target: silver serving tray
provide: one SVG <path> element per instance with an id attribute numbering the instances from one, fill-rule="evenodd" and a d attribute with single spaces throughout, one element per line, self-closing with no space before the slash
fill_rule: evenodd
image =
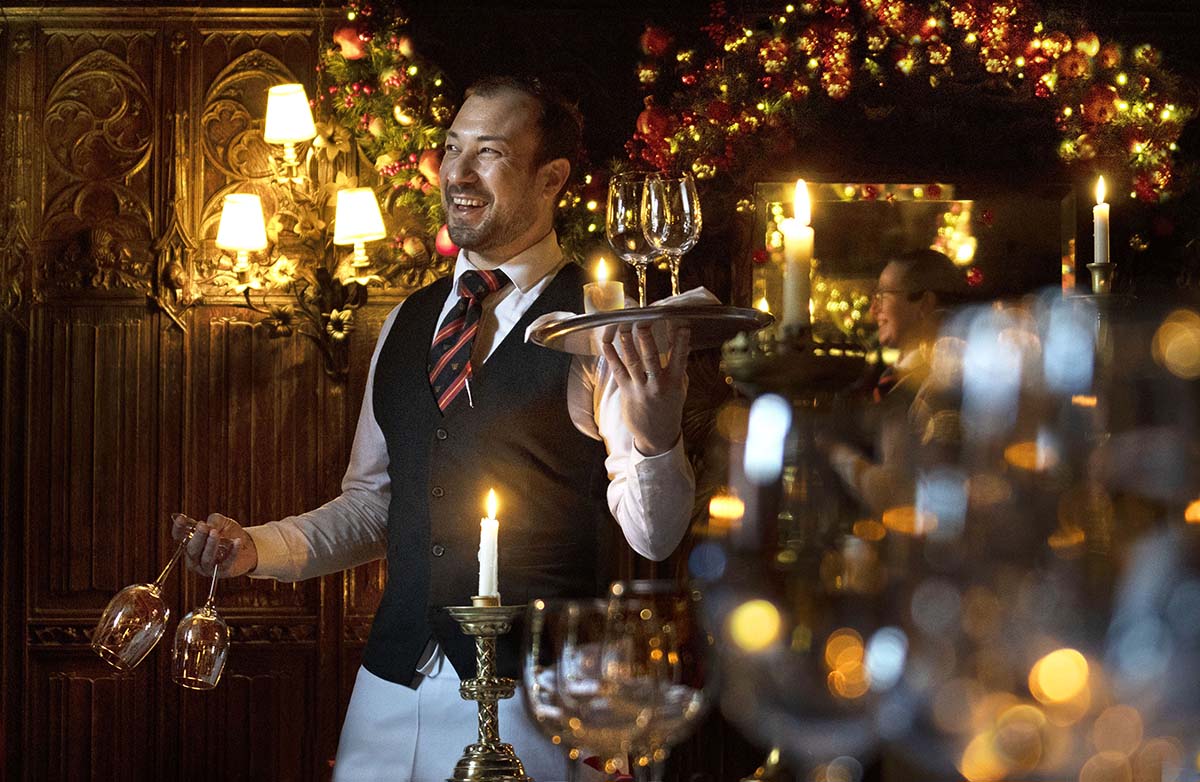
<path id="1" fill-rule="evenodd" d="M 661 352 L 668 352 L 672 332 L 685 326 L 691 329 L 691 350 L 699 350 L 717 347 L 742 332 L 753 332 L 773 322 L 774 316 L 756 309 L 719 305 L 662 305 L 572 316 L 543 323 L 530 334 L 530 341 L 543 347 L 578 355 L 599 355 L 604 341 L 616 338 L 618 331 L 629 331 L 637 324 L 649 324 Z"/>

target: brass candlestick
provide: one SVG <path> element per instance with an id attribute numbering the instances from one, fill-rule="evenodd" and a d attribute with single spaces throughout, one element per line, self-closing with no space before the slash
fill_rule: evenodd
<path id="1" fill-rule="evenodd" d="M 478 741 L 466 747 L 448 782 L 534 782 L 525 772 L 523 765 L 510 744 L 500 742 L 497 701 L 513 697 L 517 685 L 513 679 L 496 676 L 495 660 L 496 638 L 510 631 L 513 621 L 526 610 L 524 606 L 500 606 L 498 597 L 474 596 L 472 606 L 448 607 L 447 611 L 460 625 L 465 633 L 476 638 L 477 674 L 475 678 L 463 681 L 460 686 L 461 697 L 478 702 Z"/>

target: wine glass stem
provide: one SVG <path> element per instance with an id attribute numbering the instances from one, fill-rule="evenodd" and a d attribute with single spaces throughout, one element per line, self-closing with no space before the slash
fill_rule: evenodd
<path id="1" fill-rule="evenodd" d="M 679 274 L 680 256 L 672 254 L 669 258 L 669 264 L 671 280 L 671 290 L 672 296 L 676 296 L 680 294 L 679 287 Z"/>
<path id="2" fill-rule="evenodd" d="M 219 564 L 214 566 L 213 574 L 207 599 L 205 605 L 206 609 L 212 609 L 216 586 L 218 579 L 218 571 L 220 566 Z"/>
<path id="3" fill-rule="evenodd" d="M 648 260 L 635 264 L 635 270 L 637 278 L 639 306 L 643 308 L 647 306 L 646 289 L 646 280 Z"/>
<path id="4" fill-rule="evenodd" d="M 187 544 L 190 540 L 192 533 L 188 533 L 186 537 L 179 542 L 175 551 L 154 582 L 155 586 L 161 589 L 165 580 L 183 553 Z"/>

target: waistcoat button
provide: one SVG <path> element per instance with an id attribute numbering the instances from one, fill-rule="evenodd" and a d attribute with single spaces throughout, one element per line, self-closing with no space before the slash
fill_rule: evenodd
<path id="1" fill-rule="evenodd" d="M 445 547 L 440 544 L 434 544 L 431 549 L 433 556 L 438 557 L 442 557 L 445 552 Z"/>
<path id="2" fill-rule="evenodd" d="M 446 429 L 442 428 L 437 428 L 435 432 L 437 439 L 443 441 L 448 438 L 448 433 Z"/>
<path id="3" fill-rule="evenodd" d="M 432 496 L 436 498 L 442 498 L 445 494 L 445 490 L 440 486 L 434 486 L 431 491 Z"/>

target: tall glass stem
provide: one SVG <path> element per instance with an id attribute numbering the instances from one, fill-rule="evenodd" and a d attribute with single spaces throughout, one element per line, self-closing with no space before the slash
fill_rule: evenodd
<path id="1" fill-rule="evenodd" d="M 193 533 L 189 532 L 187 536 L 179 542 L 173 555 L 155 580 L 153 584 L 155 588 L 161 589 L 165 580 L 175 565 L 182 554 Z"/>
<path id="2" fill-rule="evenodd" d="M 648 259 L 635 264 L 635 270 L 637 279 L 639 307 L 643 308 L 647 306 L 646 287 L 646 283 L 647 267 L 649 263 Z"/>
<path id="3" fill-rule="evenodd" d="M 671 282 L 671 295 L 675 296 L 679 295 L 679 268 L 681 259 L 679 255 L 669 255 L 669 263 Z"/>
<path id="4" fill-rule="evenodd" d="M 209 592 L 205 604 L 205 610 L 210 612 L 214 608 L 213 604 L 216 586 L 218 579 L 218 573 L 220 565 L 219 562 L 214 568 Z"/>

